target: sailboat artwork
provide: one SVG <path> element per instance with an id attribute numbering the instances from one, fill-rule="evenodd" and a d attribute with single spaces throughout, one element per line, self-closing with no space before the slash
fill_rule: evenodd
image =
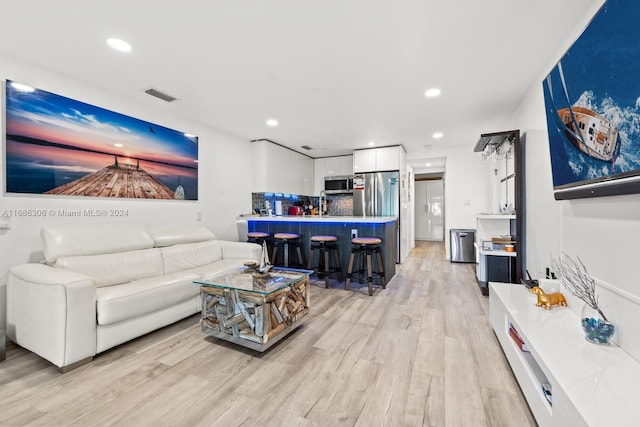
<path id="1" fill-rule="evenodd" d="M 595 159 L 611 162 L 612 168 L 620 149 L 620 141 L 617 127 L 608 120 L 594 111 L 578 105 L 574 105 L 556 110 L 559 120 L 558 127 L 563 131 L 571 143 L 583 153 Z M 564 94 L 568 103 L 569 97 L 561 60 L 557 66 L 561 81 Z M 551 74 L 548 75 L 547 82 L 550 97 L 555 109 L 555 102 L 552 87 Z"/>
<path id="2" fill-rule="evenodd" d="M 640 59 L 629 52 L 636 52 L 640 33 L 640 9 L 634 0 L 606 0 L 582 33 L 559 59 L 542 82 L 554 196 L 558 200 L 640 193 L 640 81 L 637 77 L 640 73 Z"/>
<path id="3" fill-rule="evenodd" d="M 614 163 L 619 148 L 618 129 L 604 118 L 593 111 L 586 108 L 576 106 L 574 107 L 569 107 L 558 110 L 559 115 L 566 128 L 565 132 L 572 143 L 583 152 L 593 158 Z"/>

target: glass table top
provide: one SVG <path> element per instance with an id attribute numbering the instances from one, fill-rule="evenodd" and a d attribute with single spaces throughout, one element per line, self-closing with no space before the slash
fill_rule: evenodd
<path id="1" fill-rule="evenodd" d="M 310 275 L 313 271 L 297 269 L 274 267 L 272 270 L 265 274 L 258 273 L 255 269 L 250 269 L 245 266 L 230 272 L 229 271 L 216 275 L 195 280 L 193 283 L 203 286 L 225 289 L 239 290 L 266 295 L 288 286 L 293 283 L 305 277 Z"/>

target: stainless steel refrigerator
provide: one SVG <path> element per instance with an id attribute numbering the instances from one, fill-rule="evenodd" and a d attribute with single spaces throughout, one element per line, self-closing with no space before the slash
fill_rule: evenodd
<path id="1" fill-rule="evenodd" d="M 353 204 L 354 216 L 392 216 L 397 218 L 396 225 L 396 263 L 400 263 L 400 184 L 398 171 L 391 172 L 376 172 L 360 174 L 355 174 L 354 179 Z M 356 189 L 356 185 L 364 185 L 362 190 Z M 357 178 L 364 178 L 361 180 Z"/>

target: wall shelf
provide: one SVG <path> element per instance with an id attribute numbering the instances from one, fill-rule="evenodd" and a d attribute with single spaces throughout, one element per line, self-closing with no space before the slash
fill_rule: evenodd
<path id="1" fill-rule="evenodd" d="M 516 215 L 493 214 L 479 214 L 475 217 L 478 219 L 489 220 L 493 219 L 498 220 L 507 220 L 516 219 Z"/>

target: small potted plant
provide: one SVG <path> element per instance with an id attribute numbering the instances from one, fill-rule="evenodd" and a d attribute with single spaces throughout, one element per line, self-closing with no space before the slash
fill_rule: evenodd
<path id="1" fill-rule="evenodd" d="M 593 343 L 602 344 L 609 344 L 615 332 L 615 326 L 610 322 L 601 309 L 599 305 L 599 299 L 596 293 L 595 286 L 595 280 L 589 275 L 585 266 L 578 257 L 576 262 L 567 255 L 563 253 L 559 261 L 554 260 L 552 263 L 560 281 L 566 290 L 581 300 L 585 303 L 582 310 L 581 317 L 581 323 L 587 340 Z"/>

